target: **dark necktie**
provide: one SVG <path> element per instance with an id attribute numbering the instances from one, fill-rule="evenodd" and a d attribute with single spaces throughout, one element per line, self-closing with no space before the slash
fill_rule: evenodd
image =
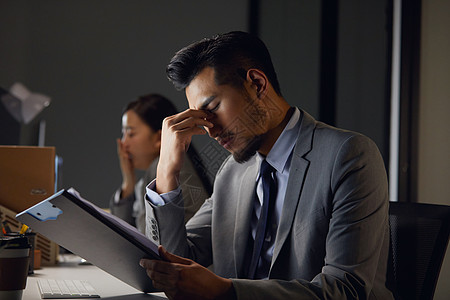
<path id="1" fill-rule="evenodd" d="M 277 186 L 271 174 L 276 170 L 264 159 L 261 164 L 260 172 L 262 180 L 263 190 L 263 202 L 258 220 L 253 248 L 252 256 L 249 269 L 248 276 L 249 279 L 253 279 L 255 278 L 259 260 L 261 257 L 261 253 L 268 228 L 269 219 L 272 213 L 273 208 L 273 204 L 275 201 Z"/>

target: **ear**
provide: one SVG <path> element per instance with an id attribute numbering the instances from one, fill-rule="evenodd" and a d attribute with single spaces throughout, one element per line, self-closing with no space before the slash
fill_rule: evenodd
<path id="1" fill-rule="evenodd" d="M 247 72 L 247 81 L 250 83 L 251 87 L 255 92 L 258 98 L 261 98 L 265 96 L 268 90 L 268 86 L 269 82 L 264 72 L 258 69 L 249 69 Z"/>

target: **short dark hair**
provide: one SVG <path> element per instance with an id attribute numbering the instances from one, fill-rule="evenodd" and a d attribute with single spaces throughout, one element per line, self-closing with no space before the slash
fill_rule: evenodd
<path id="1" fill-rule="evenodd" d="M 155 131 L 162 129 L 162 123 L 164 119 L 169 116 L 173 115 L 177 113 L 176 109 L 172 102 L 163 96 L 158 94 L 149 94 L 141 96 L 136 100 L 128 103 L 123 112 L 124 113 L 130 110 L 132 110 L 151 128 Z"/>
<path id="2" fill-rule="evenodd" d="M 212 67 L 215 71 L 216 78 L 215 79 L 217 84 L 230 84 L 237 87 L 242 87 L 246 77 L 247 70 L 251 68 L 259 69 L 265 73 L 277 94 L 281 96 L 280 86 L 277 77 L 268 49 L 262 41 L 257 37 L 249 33 L 237 31 L 217 35 L 211 38 L 205 38 L 190 45 L 178 51 L 171 60 L 166 69 L 167 77 L 174 85 L 177 90 L 184 90 L 196 76 L 206 67 Z"/>

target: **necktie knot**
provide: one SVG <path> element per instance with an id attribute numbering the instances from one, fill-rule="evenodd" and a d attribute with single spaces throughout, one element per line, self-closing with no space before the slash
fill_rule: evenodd
<path id="1" fill-rule="evenodd" d="M 266 161 L 268 160 L 264 159 L 261 164 L 260 171 L 261 177 L 266 178 L 268 177 L 266 176 L 271 176 L 271 174 L 276 170 Z"/>

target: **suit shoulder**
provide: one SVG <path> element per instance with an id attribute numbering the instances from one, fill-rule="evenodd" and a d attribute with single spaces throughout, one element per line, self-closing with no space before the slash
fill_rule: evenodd
<path id="1" fill-rule="evenodd" d="M 348 143 L 353 144 L 360 144 L 360 143 L 369 145 L 374 146 L 375 144 L 372 139 L 368 137 L 361 133 L 331 126 L 321 122 L 317 122 L 317 125 L 315 129 L 314 136 L 314 140 L 326 140 L 328 144 L 336 143 L 336 144 L 340 145 Z"/>

